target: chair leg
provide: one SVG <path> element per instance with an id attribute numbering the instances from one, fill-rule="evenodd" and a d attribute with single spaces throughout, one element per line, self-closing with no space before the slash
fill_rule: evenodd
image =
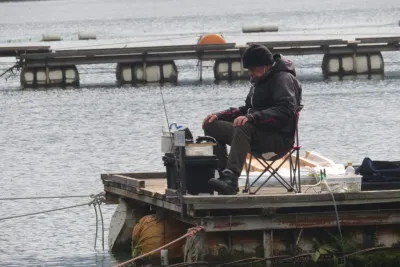
<path id="1" fill-rule="evenodd" d="M 264 170 L 250 185 L 249 176 L 251 161 L 253 156 L 251 153 L 249 165 L 246 168 L 246 183 L 245 188 L 243 191 L 244 193 L 255 194 L 274 176 L 280 184 L 284 187 L 290 192 L 301 193 L 300 170 L 299 148 L 296 148 L 289 153 L 283 158 L 281 163 L 275 168 L 271 167 L 275 162 L 274 160 L 269 164 L 266 160 L 254 157 L 264 168 Z M 290 168 L 289 174 L 290 172 L 289 182 L 278 173 L 279 170 L 287 160 L 289 160 Z M 254 185 L 266 172 L 269 172 L 269 176 L 263 181 L 261 185 L 257 187 L 255 191 L 251 191 L 251 189 Z M 296 158 L 295 160 L 291 159 L 295 151 Z"/>
<path id="2" fill-rule="evenodd" d="M 293 153 L 289 153 L 282 161 L 282 162 L 276 169 L 272 168 L 273 162 L 270 165 L 268 162 L 264 161 L 263 162 L 259 161 L 264 167 L 265 169 L 263 173 L 251 184 L 253 185 L 267 170 L 270 174 L 269 177 L 253 192 L 250 194 L 254 194 L 258 192 L 270 179 L 270 178 L 275 177 L 280 184 L 284 187 L 290 192 L 294 191 L 298 193 L 298 189 L 293 185 L 295 184 L 291 181 L 296 179 L 295 175 L 292 174 L 293 170 L 292 169 L 293 166 L 290 166 L 290 179 L 289 184 L 278 172 L 281 167 L 286 161 L 289 156 L 289 162 L 290 162 L 292 154 Z"/>
<path id="3" fill-rule="evenodd" d="M 256 182 L 264 175 L 267 170 L 268 170 L 269 166 L 268 162 L 266 167 L 265 164 L 265 162 L 260 160 L 259 158 L 255 157 L 256 160 L 264 167 L 264 171 L 250 184 L 248 190 L 249 188 L 249 194 L 256 194 L 253 192 L 251 192 L 251 187 L 253 187 Z M 263 186 L 265 183 L 264 181 Z M 256 192 L 259 190 L 254 191 Z"/>
<path id="4" fill-rule="evenodd" d="M 265 168 L 264 172 L 259 176 L 262 176 L 267 170 L 270 174 L 269 177 L 253 192 L 254 194 L 258 192 L 270 179 L 270 178 L 275 177 L 279 183 L 289 191 L 292 187 L 288 184 L 282 176 L 280 176 L 278 172 L 277 172 L 282 165 L 283 165 L 287 158 L 287 156 L 278 167 L 274 169 L 272 166 L 273 165 L 275 161 L 274 161 L 270 164 L 266 161 L 260 162 L 264 167 Z M 271 170 L 272 168 L 272 172 Z"/>
<path id="5" fill-rule="evenodd" d="M 294 188 L 296 193 L 300 193 L 301 191 L 300 171 L 300 164 L 299 153 L 299 149 L 296 149 L 296 151 L 295 156 L 296 154 L 296 159 L 294 160 L 293 161 L 291 156 L 290 161 L 290 174 L 291 184 L 293 188 Z"/>
<path id="6" fill-rule="evenodd" d="M 290 183 L 293 188 L 295 188 L 296 184 L 295 179 L 295 175 L 293 174 L 293 170 L 294 166 L 292 157 L 290 154 L 289 160 L 290 176 Z"/>
<path id="7" fill-rule="evenodd" d="M 250 153 L 250 157 L 248 165 L 245 161 L 246 177 L 245 187 L 244 190 L 241 192 L 245 193 L 249 192 L 250 188 L 249 176 L 251 165 L 251 163 L 253 155 L 251 154 Z"/>
<path id="8" fill-rule="evenodd" d="M 300 157 L 299 149 L 296 149 L 296 153 L 297 157 L 296 157 L 297 173 L 297 177 L 298 181 L 297 179 L 298 185 L 298 193 L 301 193 L 301 187 L 300 172 L 300 162 L 299 155 Z"/>

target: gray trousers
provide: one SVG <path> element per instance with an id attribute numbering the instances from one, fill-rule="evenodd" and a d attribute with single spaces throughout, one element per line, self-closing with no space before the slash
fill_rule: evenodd
<path id="1" fill-rule="evenodd" d="M 251 151 L 256 151 L 260 153 L 271 152 L 280 152 L 286 149 L 290 146 L 290 140 L 279 135 L 260 130 L 254 125 L 250 123 L 246 123 L 245 125 L 234 127 L 232 122 L 217 120 L 211 123 L 205 123 L 204 130 L 205 135 L 212 136 L 217 140 L 217 144 L 214 150 L 214 152 L 218 159 L 218 170 L 228 169 L 232 171 L 239 177 L 245 162 L 247 153 Z M 231 146 L 230 152 L 228 156 L 226 144 Z"/>

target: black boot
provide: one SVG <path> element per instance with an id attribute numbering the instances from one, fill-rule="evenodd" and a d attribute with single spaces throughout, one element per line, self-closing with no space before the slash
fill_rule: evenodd
<path id="1" fill-rule="evenodd" d="M 223 195 L 236 195 L 239 190 L 238 189 L 238 179 L 239 177 L 229 170 L 224 170 L 221 177 L 217 179 L 214 178 L 209 180 L 208 183 L 212 189 Z"/>

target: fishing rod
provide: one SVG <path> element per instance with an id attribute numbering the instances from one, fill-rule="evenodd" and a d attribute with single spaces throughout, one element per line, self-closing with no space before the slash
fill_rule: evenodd
<path id="1" fill-rule="evenodd" d="M 160 90 L 162 101 L 165 115 L 168 126 L 168 130 L 170 135 L 171 135 L 170 126 L 168 117 L 166 107 L 164 98 L 162 90 L 162 84 L 160 84 L 159 88 Z"/>

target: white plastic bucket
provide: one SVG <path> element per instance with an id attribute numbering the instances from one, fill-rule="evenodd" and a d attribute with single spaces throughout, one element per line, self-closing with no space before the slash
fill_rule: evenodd
<path id="1" fill-rule="evenodd" d="M 172 151 L 173 143 L 173 135 L 168 132 L 163 132 L 163 134 L 161 138 L 161 152 L 166 153 L 170 153 Z"/>
<path id="2" fill-rule="evenodd" d="M 161 144 L 161 152 L 166 153 L 171 153 L 174 143 L 174 138 L 173 133 L 181 127 L 176 124 L 177 123 L 172 123 L 168 126 L 164 126 L 162 129 Z"/>

